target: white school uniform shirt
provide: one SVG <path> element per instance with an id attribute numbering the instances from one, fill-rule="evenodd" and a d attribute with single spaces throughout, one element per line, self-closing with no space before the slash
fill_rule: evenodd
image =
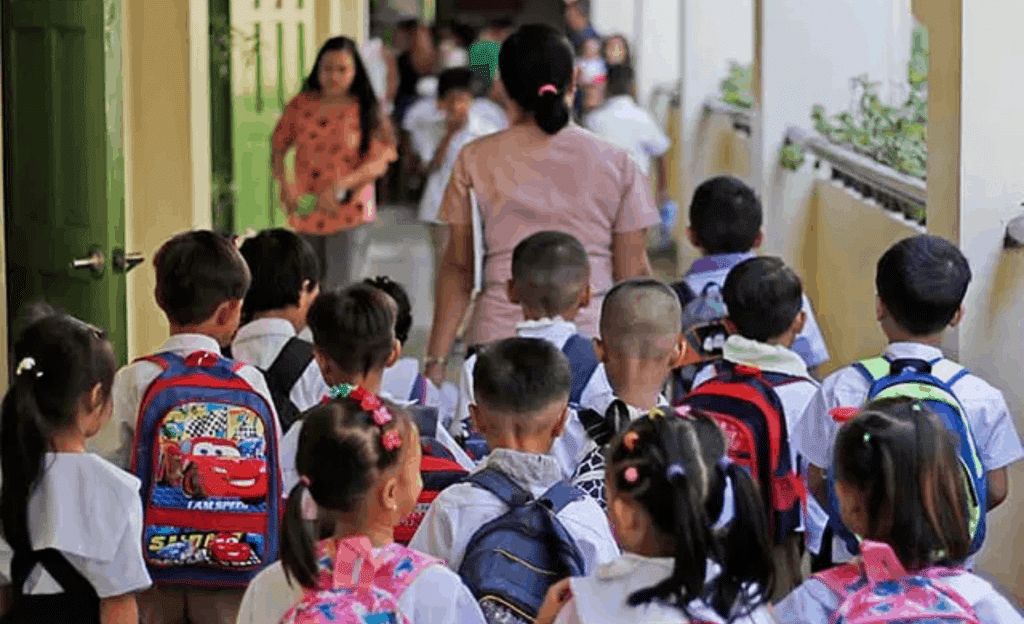
<path id="1" fill-rule="evenodd" d="M 802 584 L 775 606 L 775 616 L 781 624 L 830 624 L 833 613 L 839 608 L 839 597 L 820 580 L 810 578 Z M 942 582 L 948 585 L 965 599 L 971 605 L 982 624 L 1024 624 L 1024 617 L 1008 600 L 997 592 L 988 581 L 972 573 L 965 572 L 959 575 L 942 578 Z"/>
<path id="2" fill-rule="evenodd" d="M 445 381 L 440 388 L 431 381 L 420 374 L 420 361 L 414 358 L 402 358 L 392 366 L 383 371 L 381 383 L 381 392 L 402 401 L 418 402 L 421 395 L 425 394 L 424 406 L 437 408 L 439 412 L 439 422 L 447 428 L 455 417 L 458 401 L 458 391 L 454 384 Z"/>
<path id="3" fill-rule="evenodd" d="M 31 544 L 34 550 L 57 549 L 67 560 L 93 587 L 101 599 L 137 592 L 147 588 L 152 584 L 142 553 L 143 513 L 139 479 L 91 453 L 46 453 L 44 471 L 38 485 L 31 495 L 28 510 L 28 523 Z M 26 580 L 25 593 L 34 595 L 62 593 L 61 585 L 38 564 Z M 0 572 L 5 586 L 11 582 L 12 549 L 0 539 Z"/>
<path id="4" fill-rule="evenodd" d="M 751 252 L 708 255 L 695 261 L 683 279 L 695 294 L 699 295 L 709 283 L 715 283 L 721 288 L 732 268 L 742 262 L 756 256 Z M 820 366 L 831 358 L 809 299 L 804 294 L 802 310 L 808 314 L 805 325 L 791 348 L 802 357 L 809 367 Z"/>
<path id="5" fill-rule="evenodd" d="M 497 518 L 509 510 L 504 503 L 490 492 L 468 483 L 458 483 L 443 490 L 433 502 L 412 539 L 409 547 L 445 560 L 449 568 L 458 572 L 471 538 L 483 525 Z M 557 517 L 574 540 L 584 560 L 584 571 L 587 575 L 598 566 L 617 557 L 619 553 L 605 514 L 592 498 L 585 496 L 579 500 L 571 502 L 558 512 Z M 558 463 L 552 456 L 521 452 L 500 448 L 491 451 L 477 470 L 490 467 L 499 470 L 536 498 L 564 479 Z"/>
<path id="6" fill-rule="evenodd" d="M 633 607 L 627 604 L 628 599 L 634 592 L 654 586 L 672 575 L 674 566 L 674 559 L 645 557 L 625 552 L 621 557 L 603 565 L 591 576 L 570 579 L 570 585 L 573 597 L 564 605 L 553 624 L 678 624 L 684 620 L 684 614 L 680 609 L 654 601 Z M 695 600 L 688 605 L 692 621 L 723 622 L 723 618 L 702 600 Z M 761 606 L 748 615 L 732 620 L 733 624 L 771 624 L 775 622 L 768 607 Z M 709 562 L 708 576 L 711 580 L 720 573 L 719 566 Z"/>
<path id="7" fill-rule="evenodd" d="M 649 112 L 639 106 L 630 95 L 612 96 L 601 106 L 588 115 L 585 122 L 587 128 L 612 143 L 627 150 L 645 176 L 650 173 L 652 158 L 662 157 L 671 146 L 671 141 Z"/>
<path id="8" fill-rule="evenodd" d="M 132 445 L 142 399 L 149 386 L 163 371 L 158 365 L 147 361 L 138 361 L 121 368 L 116 374 L 112 389 L 113 407 L 112 417 L 100 433 L 90 441 L 89 448 L 116 465 L 127 470 L 131 469 Z M 172 353 L 185 357 L 197 351 L 202 351 L 220 354 L 220 347 L 214 339 L 206 335 L 190 334 L 180 334 L 169 337 L 155 353 Z M 276 446 L 280 449 L 280 426 L 271 396 L 263 374 L 251 365 L 244 365 L 237 372 L 267 403 L 274 420 L 279 442 Z"/>
<path id="9" fill-rule="evenodd" d="M 255 320 L 240 328 L 232 344 L 232 358 L 265 371 L 270 368 L 286 344 L 293 337 L 297 337 L 293 323 L 283 319 L 267 318 Z M 329 389 L 314 358 L 290 391 L 289 399 L 302 413 L 318 404 Z"/>
<path id="10" fill-rule="evenodd" d="M 443 565 L 431 565 L 422 571 L 398 598 L 399 609 L 415 624 L 446 624 L 454 622 L 469 624 L 484 624 L 485 620 L 475 599 L 457 575 Z M 259 573 L 248 586 L 242 600 L 236 624 L 278 624 L 284 616 L 303 596 L 303 588 L 297 583 L 289 583 L 281 563 L 277 561 Z"/>

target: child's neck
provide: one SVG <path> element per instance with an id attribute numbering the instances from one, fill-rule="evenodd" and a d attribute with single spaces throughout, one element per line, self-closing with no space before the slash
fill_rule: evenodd
<path id="1" fill-rule="evenodd" d="M 278 319 L 288 321 L 295 329 L 296 333 L 301 332 L 305 327 L 305 320 L 298 306 L 290 306 L 287 308 L 264 311 L 253 315 L 253 320 L 270 319 Z"/>
<path id="2" fill-rule="evenodd" d="M 170 336 L 185 335 L 199 335 L 206 336 L 216 341 L 222 347 L 229 345 L 234 335 L 228 335 L 220 329 L 208 323 L 199 325 L 178 325 L 171 323 L 169 332 Z"/>
<path id="3" fill-rule="evenodd" d="M 54 452 L 63 453 L 82 453 L 86 452 L 86 438 L 80 431 L 69 431 L 59 432 L 51 438 L 51 447 Z"/>
<path id="4" fill-rule="evenodd" d="M 333 540 L 338 541 L 350 538 L 367 537 L 374 548 L 381 548 L 393 542 L 394 538 L 394 527 L 383 518 L 368 519 L 364 522 L 355 522 L 342 518 L 337 522 Z"/>
<path id="5" fill-rule="evenodd" d="M 898 328 L 882 327 L 890 344 L 902 342 L 911 343 L 916 343 L 941 349 L 943 340 L 944 332 L 941 331 L 937 333 L 929 335 L 914 335 L 904 330 Z"/>
<path id="6" fill-rule="evenodd" d="M 649 410 L 657 406 L 661 395 L 667 373 L 659 362 L 634 358 L 623 357 L 616 362 L 610 365 L 606 361 L 606 369 L 616 397 L 629 405 L 642 410 Z"/>
<path id="7" fill-rule="evenodd" d="M 558 318 L 570 322 L 574 322 L 579 311 L 578 307 L 559 313 L 551 315 L 539 310 L 534 310 L 530 309 L 526 306 L 522 306 L 524 320 L 529 321 L 534 321 L 551 320 Z"/>
<path id="8" fill-rule="evenodd" d="M 372 371 L 365 376 L 349 377 L 332 377 L 326 380 L 328 384 L 332 387 L 344 384 L 361 387 L 375 395 L 379 395 L 381 390 L 383 371 Z"/>

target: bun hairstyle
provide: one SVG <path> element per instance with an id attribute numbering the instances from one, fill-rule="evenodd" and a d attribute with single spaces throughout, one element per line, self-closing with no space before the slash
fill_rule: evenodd
<path id="1" fill-rule="evenodd" d="M 399 465 L 403 450 L 416 441 L 415 428 L 408 412 L 391 403 L 385 403 L 360 387 L 341 386 L 332 390 L 335 398 L 306 412 L 303 419 L 296 456 L 296 469 L 302 480 L 289 492 L 281 530 L 281 561 L 287 576 L 306 588 L 315 588 L 318 575 L 315 540 L 324 521 L 323 515 L 352 513 L 358 509 L 379 479 L 382 473 Z"/>
<path id="2" fill-rule="evenodd" d="M 712 419 L 693 409 L 686 418 L 665 417 L 655 410 L 650 417 L 636 420 L 612 442 L 608 450 L 608 479 L 617 495 L 628 496 L 646 509 L 657 532 L 673 541 L 675 546 L 675 563 L 672 575 L 656 585 L 636 592 L 628 598 L 628 604 L 634 606 L 657 600 L 676 606 L 689 618 L 689 602 L 702 598 L 722 617 L 730 621 L 748 614 L 768 600 L 774 585 L 774 569 L 767 521 L 756 486 L 744 470 L 724 459 L 725 441 L 721 431 Z M 709 560 L 722 568 L 711 587 L 705 585 Z M 732 507 L 731 518 L 723 516 L 730 502 Z M 731 493 L 732 501 L 724 500 Z"/>
<path id="3" fill-rule="evenodd" d="M 572 87 L 575 67 L 573 51 L 567 39 L 557 30 L 549 26 L 538 24 L 522 26 L 504 41 L 499 54 L 499 73 L 508 94 L 523 110 L 533 114 L 536 124 L 549 135 L 555 135 L 569 123 L 571 114 L 566 96 Z"/>

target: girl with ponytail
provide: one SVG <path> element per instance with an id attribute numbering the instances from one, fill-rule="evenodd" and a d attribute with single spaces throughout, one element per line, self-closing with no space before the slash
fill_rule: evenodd
<path id="1" fill-rule="evenodd" d="M 142 555 L 142 509 L 139 480 L 86 450 L 86 441 L 100 431 L 112 413 L 111 393 L 117 361 L 105 332 L 74 318 L 45 309 L 27 326 L 14 345 L 15 374 L 0 411 L 0 513 L 3 537 L 0 558 L 12 564 L 8 575 L 14 600 L 1 622 L 137 623 L 139 619 L 135 593 L 152 585 Z"/>
<path id="2" fill-rule="evenodd" d="M 694 410 L 687 418 L 665 417 L 655 409 L 649 417 L 636 420 L 608 447 L 606 481 L 609 517 L 624 555 L 600 568 L 593 577 L 569 579 L 553 587 L 536 624 L 628 624 L 684 622 L 762 624 L 774 622 L 767 604 L 774 581 L 771 542 L 761 499 L 749 474 L 725 459 L 725 439 L 713 420 Z"/>

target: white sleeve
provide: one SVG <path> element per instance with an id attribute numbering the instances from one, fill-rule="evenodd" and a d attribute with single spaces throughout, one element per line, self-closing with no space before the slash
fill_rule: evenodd
<path id="1" fill-rule="evenodd" d="M 826 380 L 825 384 L 815 392 L 814 396 L 809 403 L 794 432 L 793 439 L 799 453 L 812 464 L 823 469 L 830 469 L 832 462 L 832 449 L 835 436 L 838 430 L 838 425 L 829 414 L 831 408 L 836 407 L 829 399 L 830 380 Z"/>
<path id="2" fill-rule="evenodd" d="M 1003 596 L 993 589 L 972 605 L 979 620 L 983 624 L 1019 624 L 1024 623 L 1024 618 L 1018 610 Z"/>
<path id="3" fill-rule="evenodd" d="M 831 358 L 810 302 L 805 295 L 803 301 L 803 309 L 806 313 L 806 323 L 794 342 L 792 350 L 798 353 L 810 369 L 826 362 Z"/>
<path id="4" fill-rule="evenodd" d="M 137 592 L 149 588 L 152 584 L 142 553 L 142 540 L 143 518 L 141 498 L 137 497 L 130 508 L 122 510 L 111 510 L 111 513 L 127 513 L 129 518 L 118 541 L 115 553 L 109 561 L 83 558 L 66 552 L 65 557 L 78 569 L 94 588 L 101 599 Z"/>
<path id="5" fill-rule="evenodd" d="M 301 430 L 304 421 L 300 420 L 294 424 L 290 430 L 281 438 L 280 451 L 281 461 L 280 466 L 283 484 L 283 497 L 287 497 L 291 490 L 299 481 L 299 476 L 296 467 L 296 459 L 298 440 Z"/>
<path id="6" fill-rule="evenodd" d="M 453 622 L 461 624 L 485 624 L 485 619 L 476 600 L 457 574 L 446 567 L 439 565 L 432 565 L 420 574 L 400 597 L 399 605 L 403 613 L 413 613 L 411 620 L 413 624 L 447 624 Z"/>
<path id="7" fill-rule="evenodd" d="M 827 605 L 821 600 L 826 598 L 825 593 L 832 593 L 821 583 L 814 580 L 808 580 L 792 592 L 774 607 L 774 615 L 780 624 L 829 624 L 835 605 Z M 832 603 L 837 602 L 833 595 Z"/>
<path id="8" fill-rule="evenodd" d="M 605 366 L 599 365 L 595 370 L 580 396 L 580 406 L 584 408 L 588 408 L 603 414 L 615 398 L 614 392 L 607 377 Z"/>
<path id="9" fill-rule="evenodd" d="M 644 139 L 644 148 L 648 155 L 655 158 L 663 156 L 668 151 L 671 146 L 671 140 L 649 113 L 645 112 L 648 122 L 648 129 L 649 131 Z"/>
<path id="10" fill-rule="evenodd" d="M 1024 455 L 1019 435 L 1002 393 L 988 386 L 987 391 L 992 394 L 990 399 L 976 404 L 972 402 L 970 410 L 976 413 L 968 414 L 972 422 L 972 431 L 975 436 L 981 461 L 987 472 L 997 470 L 1019 461 Z"/>
<path id="11" fill-rule="evenodd" d="M 88 445 L 90 449 L 108 461 L 125 470 L 130 470 L 134 433 L 141 401 L 141 396 L 148 384 L 140 385 L 140 367 L 145 365 L 141 363 L 127 366 L 119 370 L 115 377 L 111 392 L 113 403 L 111 418 L 96 436 L 90 440 Z"/>
<path id="12" fill-rule="evenodd" d="M 445 508 L 444 499 L 444 492 L 430 505 L 408 547 L 444 560 L 448 566 L 453 567 L 450 558 L 454 542 L 454 534 L 451 520 Z"/>
<path id="13" fill-rule="evenodd" d="M 459 387 L 459 397 L 455 417 L 450 427 L 451 434 L 456 438 L 460 438 L 464 433 L 470 429 L 469 418 L 470 420 L 469 407 L 474 401 L 472 386 L 472 376 L 476 359 L 475 354 L 465 361 L 460 372 Z"/>

